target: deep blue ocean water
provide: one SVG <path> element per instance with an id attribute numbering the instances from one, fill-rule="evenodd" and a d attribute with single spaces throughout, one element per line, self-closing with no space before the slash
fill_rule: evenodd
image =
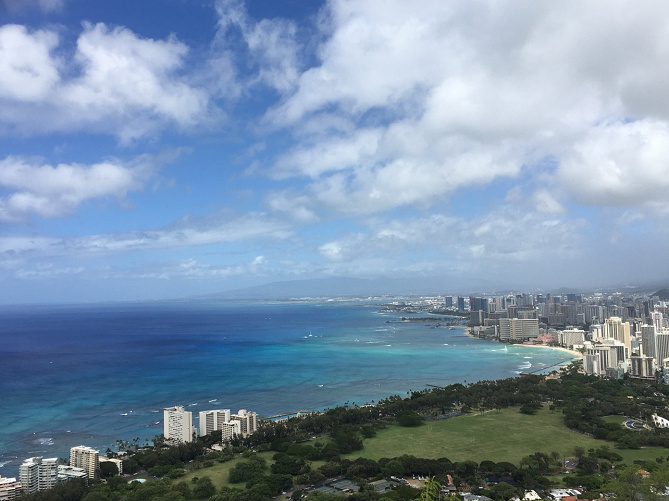
<path id="1" fill-rule="evenodd" d="M 63 306 L 1 307 L 0 314 L 0 476 L 16 476 L 20 462 L 29 456 L 68 457 L 70 446 L 87 445 L 105 450 L 114 447 L 116 439 L 131 440 L 138 436 L 141 444 L 162 432 L 162 407 L 184 405 L 197 416 L 197 411 L 221 408 L 253 410 L 264 416 L 301 409 L 317 410 L 345 403 L 363 404 L 435 385 L 510 377 L 522 370 L 540 369 L 570 358 L 565 352 L 538 348 L 508 346 L 465 336 L 460 328 L 436 327 L 436 322 L 399 322 L 399 314 L 379 312 L 379 305 L 361 302 L 285 303 L 230 303 L 202 301 Z"/>

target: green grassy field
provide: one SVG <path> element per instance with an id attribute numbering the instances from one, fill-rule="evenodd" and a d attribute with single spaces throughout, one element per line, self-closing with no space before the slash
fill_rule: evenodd
<path id="1" fill-rule="evenodd" d="M 228 482 L 229 471 L 240 461 L 246 461 L 246 459 L 241 457 L 237 457 L 224 463 L 216 463 L 212 466 L 207 468 L 202 468 L 188 472 L 185 476 L 175 480 L 173 483 L 184 481 L 191 485 L 192 478 L 197 477 L 202 477 L 206 476 L 210 478 L 217 489 L 219 489 L 223 486 L 245 488 L 245 483 L 236 484 L 232 484 Z M 265 452 L 257 454 L 266 460 L 268 466 L 267 473 L 269 473 L 269 467 L 272 463 L 272 456 L 276 453 L 272 452 Z"/>
<path id="2" fill-rule="evenodd" d="M 572 456 L 575 447 L 594 448 L 608 445 L 624 458 L 624 462 L 630 464 L 635 460 L 653 460 L 658 457 L 669 457 L 669 449 L 659 448 L 644 448 L 636 450 L 620 450 L 614 448 L 614 444 L 592 438 L 567 428 L 563 423 L 563 416 L 559 411 L 553 412 L 544 407 L 533 416 L 521 414 L 517 407 L 478 414 L 465 415 L 441 421 L 428 421 L 425 425 L 415 428 L 407 428 L 394 425 L 379 431 L 376 437 L 364 441 L 364 450 L 348 455 L 348 459 L 363 457 L 377 460 L 384 457 L 391 458 L 406 454 L 433 459 L 445 457 L 453 461 L 472 460 L 478 462 L 489 460 L 497 462 L 506 461 L 516 464 L 524 457 L 535 452 L 550 453 L 555 450 L 562 456 Z M 222 486 L 244 487 L 243 484 L 228 484 L 228 472 L 241 458 L 236 458 L 225 463 L 217 463 L 213 466 L 192 471 L 174 482 L 183 480 L 190 484 L 192 477 L 208 476 L 219 490 Z M 270 465 L 273 452 L 259 453 Z M 323 463 L 319 461 L 311 464 L 315 468 Z M 615 416 L 621 423 L 624 418 Z"/>
<path id="3" fill-rule="evenodd" d="M 555 450 L 562 456 L 572 456 L 575 447 L 592 448 L 613 444 L 592 438 L 567 428 L 563 423 L 563 413 L 542 409 L 533 416 L 521 414 L 516 407 L 479 414 L 465 415 L 441 421 L 430 421 L 418 428 L 407 428 L 392 426 L 378 432 L 377 437 L 364 441 L 365 449 L 349 457 L 364 457 L 377 460 L 383 457 L 393 457 L 405 454 L 428 458 L 438 458 L 445 457 L 453 461 L 473 460 L 479 462 L 484 460 L 507 461 L 517 464 L 521 458 L 535 452 L 550 453 Z M 669 450 L 661 448 L 646 448 L 637 450 L 616 450 L 629 462 L 638 459 L 652 459 L 669 456 Z"/>

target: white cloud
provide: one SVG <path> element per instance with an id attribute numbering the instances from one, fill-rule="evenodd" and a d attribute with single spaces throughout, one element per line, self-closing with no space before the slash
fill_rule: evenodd
<path id="1" fill-rule="evenodd" d="M 340 213 L 379 213 L 402 205 L 431 206 L 462 187 L 485 186 L 501 178 L 535 181 L 534 208 L 547 213 L 561 213 L 571 192 L 580 200 L 600 204 L 607 191 L 618 195 L 622 204 L 646 204 L 641 191 L 651 176 L 648 158 L 662 166 L 662 137 L 669 120 L 669 107 L 663 104 L 669 76 L 665 61 L 669 51 L 669 34 L 664 21 L 669 14 L 669 4 L 652 0 L 603 6 L 600 2 L 527 3 L 502 7 L 494 2 L 422 1 L 420 7 L 400 1 L 374 1 L 330 0 L 323 14 L 326 37 L 317 49 L 319 63 L 301 74 L 294 92 L 267 113 L 266 119 L 278 128 L 287 127 L 294 132 L 298 145 L 276 159 L 271 175 L 280 179 L 305 176 L 313 180 L 308 191 L 316 204 Z M 620 137 L 628 156 L 641 162 L 643 174 L 625 188 L 613 173 L 602 173 L 595 156 L 621 167 L 623 146 L 605 155 L 604 136 Z M 540 163 L 548 156 L 563 161 L 558 174 L 563 183 L 553 183 Z M 663 182 L 655 184 L 650 199 L 657 200 L 665 186 Z M 593 150 L 595 143 L 603 143 L 600 153 Z M 575 177 L 588 179 L 578 184 Z"/>
<path id="2" fill-rule="evenodd" d="M 578 199 L 580 203 L 608 206 L 620 206 L 643 205 L 654 203 L 668 204 L 667 194 L 669 190 L 669 126 L 666 122 L 653 119 L 645 119 L 638 121 L 598 125 L 574 145 L 573 149 L 565 155 L 557 171 L 558 178 Z"/>
<path id="3" fill-rule="evenodd" d="M 319 246 L 319 253 L 329 262 L 328 266 L 333 274 L 356 270 L 368 276 L 386 276 L 391 272 L 399 276 L 411 276 L 422 273 L 447 275 L 455 272 L 459 274 L 473 273 L 469 277 L 514 277 L 514 281 L 537 280 L 532 276 L 549 278 L 551 267 L 570 263 L 572 270 L 581 270 L 579 262 L 585 260 L 587 222 L 583 219 L 530 211 L 506 205 L 469 220 L 463 218 L 440 215 L 383 221 L 375 220 L 369 223 L 367 231 L 351 233 L 329 241 Z"/>
<path id="4" fill-rule="evenodd" d="M 10 193 L 4 197 L 0 197 L 0 220 L 10 222 L 22 222 L 31 216 L 48 217 L 60 217 L 71 213 L 84 202 L 92 199 L 112 197 L 123 200 L 129 192 L 141 189 L 153 171 L 153 167 L 146 157 L 140 157 L 126 166 L 116 159 L 91 165 L 71 164 L 48 165 L 40 162 L 18 157 L 8 157 L 0 161 L 0 186 L 5 187 Z"/>
<path id="5" fill-rule="evenodd" d="M 30 34 L 23 26 L 8 25 L 0 27 L 0 54 L 6 54 L 0 60 L 0 112 L 0 124 L 7 130 L 17 130 L 26 134 L 56 131 L 87 130 L 116 134 L 125 143 L 153 134 L 171 125 L 184 130 L 207 121 L 209 114 L 209 98 L 205 90 L 192 86 L 182 74 L 188 47 L 172 37 L 166 40 L 142 39 L 129 30 L 121 27 L 111 29 L 103 23 L 86 24 L 77 42 L 77 49 L 72 57 L 62 57 L 76 61 L 76 66 L 64 68 L 53 53 L 58 44 L 58 34 L 54 31 L 38 31 Z"/>
<path id="6" fill-rule="evenodd" d="M 50 53 L 58 45 L 58 36 L 53 32 L 39 30 L 30 34 L 25 27 L 18 25 L 5 25 L 0 27 L 0 96 L 21 101 L 39 101 L 52 92 L 60 80 L 57 62 Z"/>
<path id="7" fill-rule="evenodd" d="M 277 192 L 271 193 L 267 196 L 266 203 L 269 209 L 274 213 L 284 215 L 299 223 L 306 224 L 311 224 L 316 223 L 319 219 L 312 207 L 313 204 L 311 199 L 304 194 L 289 191 Z"/>

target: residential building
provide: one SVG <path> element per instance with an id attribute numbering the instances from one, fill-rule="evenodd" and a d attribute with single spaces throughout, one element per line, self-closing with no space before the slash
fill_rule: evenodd
<path id="1" fill-rule="evenodd" d="M 663 327 L 663 313 L 658 311 L 654 311 L 651 313 L 651 317 L 652 323 L 659 332 Z"/>
<path id="2" fill-rule="evenodd" d="M 515 342 L 525 341 L 531 338 L 535 338 L 539 336 L 539 328 L 538 319 L 499 318 L 500 332 L 500 341 Z"/>
<path id="3" fill-rule="evenodd" d="M 583 363 L 584 369 L 586 374 L 591 375 L 601 375 L 600 368 L 601 368 L 600 357 L 600 353 L 586 353 L 583 359 Z"/>
<path id="4" fill-rule="evenodd" d="M 654 368 L 654 358 L 647 356 L 633 356 L 630 358 L 631 362 L 631 376 L 635 378 L 644 379 L 650 379 L 654 380 L 655 373 Z"/>
<path id="5" fill-rule="evenodd" d="M 10 477 L 2 478 L 0 475 L 0 501 L 9 501 L 14 499 L 18 497 L 21 493 L 21 483 L 17 481 L 15 477 Z"/>
<path id="6" fill-rule="evenodd" d="M 89 477 L 85 469 L 80 467 L 76 467 L 64 465 L 58 465 L 57 471 L 58 479 L 58 483 L 62 483 L 74 479 L 79 479 L 83 480 L 87 482 Z"/>
<path id="7" fill-rule="evenodd" d="M 231 420 L 238 421 L 240 424 L 240 431 L 242 436 L 245 437 L 257 431 L 258 425 L 258 418 L 257 413 L 248 411 L 244 409 L 240 409 L 237 414 L 231 415 Z"/>
<path id="8" fill-rule="evenodd" d="M 220 429 L 222 433 L 222 437 L 221 438 L 223 442 L 227 442 L 231 440 L 236 436 L 242 436 L 241 421 L 236 420 L 232 420 L 225 423 L 220 424 Z"/>
<path id="9" fill-rule="evenodd" d="M 603 338 L 611 338 L 623 343 L 627 350 L 626 354 L 627 358 L 631 353 L 631 341 L 630 326 L 629 322 L 622 322 L 621 317 L 611 317 L 606 319 L 603 325 Z"/>
<path id="10" fill-rule="evenodd" d="M 55 486 L 58 482 L 58 462 L 57 458 L 33 457 L 25 460 L 20 466 L 19 469 L 20 482 L 22 486 L 23 492 L 29 494 L 41 490 L 46 490 Z"/>
<path id="11" fill-rule="evenodd" d="M 558 343 L 562 346 L 569 348 L 571 348 L 575 345 L 582 345 L 585 339 L 585 331 L 578 329 L 566 329 L 562 331 L 558 331 Z"/>
<path id="12" fill-rule="evenodd" d="M 70 450 L 70 458 L 69 467 L 81 468 L 85 471 L 88 478 L 94 479 L 99 477 L 99 451 L 89 447 L 81 445 L 81 446 L 72 447 Z"/>
<path id="13" fill-rule="evenodd" d="M 645 325 L 641 327 L 642 347 L 642 355 L 653 357 L 657 361 L 656 334 L 656 327 L 653 325 Z"/>
<path id="14" fill-rule="evenodd" d="M 597 371 L 589 372 L 592 374 L 598 374 L 602 375 L 606 373 L 606 369 L 610 367 L 617 367 L 618 363 L 618 353 L 616 347 L 612 345 L 596 345 L 587 350 L 585 362 L 588 363 L 587 355 L 592 355 L 599 354 L 599 366 Z"/>
<path id="15" fill-rule="evenodd" d="M 207 435 L 216 430 L 221 430 L 223 424 L 230 422 L 230 418 L 231 414 L 230 409 L 220 409 L 218 410 L 212 410 L 199 412 L 199 435 L 202 436 Z"/>
<path id="16" fill-rule="evenodd" d="M 176 406 L 164 409 L 164 436 L 167 441 L 178 442 L 192 442 L 194 430 L 192 423 L 192 412 L 184 410 L 184 406 Z"/>

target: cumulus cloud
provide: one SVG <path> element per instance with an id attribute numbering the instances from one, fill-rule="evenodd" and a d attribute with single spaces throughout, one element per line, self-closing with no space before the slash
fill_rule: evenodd
<path id="1" fill-rule="evenodd" d="M 0 27 L 0 74 L 0 126 L 8 130 L 17 130 L 26 134 L 56 131 L 89 130 L 115 134 L 125 143 L 157 132 L 168 126 L 187 129 L 207 120 L 209 97 L 204 90 L 191 85 L 182 73 L 189 48 L 173 37 L 166 40 L 142 39 L 128 29 L 118 27 L 112 29 L 102 23 L 85 25 L 78 39 L 76 52 L 69 58 L 75 61 L 75 65 L 66 67 L 54 53 L 59 43 L 57 31 L 43 30 L 30 33 L 24 26 L 6 25 Z"/>
<path id="2" fill-rule="evenodd" d="M 90 165 L 76 164 L 66 164 L 50 165 L 37 161 L 19 157 L 8 157 L 0 161 L 0 185 L 10 194 L 0 198 L 0 220 L 7 222 L 22 222 L 32 216 L 47 217 L 58 217 L 70 214 L 87 200 L 112 197 L 121 200 L 125 198 L 129 192 L 141 189 L 146 181 L 153 172 L 153 165 L 145 157 L 141 157 L 125 165 L 117 159 Z"/>
<path id="3" fill-rule="evenodd" d="M 418 8 L 401 1 L 372 1 L 330 0 L 322 14 L 327 35 L 317 49 L 318 63 L 300 74 L 295 90 L 268 112 L 265 119 L 279 128 L 289 127 L 299 141 L 296 146 L 276 159 L 270 174 L 276 178 L 305 177 L 312 180 L 309 194 L 330 210 L 347 213 L 379 213 L 402 205 L 431 206 L 462 187 L 487 185 L 501 179 L 534 178 L 538 186 L 533 197 L 536 209 L 548 213 L 564 213 L 564 200 L 572 194 L 582 202 L 601 204 L 607 193 L 617 194 L 621 204 L 640 203 L 640 189 L 652 175 L 650 167 L 629 186 L 622 187 L 623 177 L 602 169 L 615 163 L 617 168 L 634 157 L 643 165 L 662 165 L 662 136 L 669 120 L 669 110 L 660 96 L 669 82 L 664 58 L 669 52 L 669 39 L 664 21 L 669 5 L 651 0 L 635 4 L 618 3 L 607 7 L 605 17 L 600 2 L 564 2 L 560 4 L 520 4 L 508 9 L 493 2 L 445 2 L 425 0 Z M 547 157 L 555 157 L 560 165 L 557 183 L 549 179 L 540 164 Z M 622 141 L 606 154 L 607 141 Z M 653 193 L 663 190 L 661 182 L 653 187 Z M 575 177 L 590 178 L 577 184 Z M 602 20 L 593 27 L 591 18 Z"/>
<path id="4" fill-rule="evenodd" d="M 53 32 L 40 30 L 30 34 L 25 27 L 18 25 L 5 25 L 0 28 L 0 96 L 21 101 L 39 101 L 52 92 L 60 80 L 58 63 L 51 53 L 58 43 L 58 36 Z"/>

